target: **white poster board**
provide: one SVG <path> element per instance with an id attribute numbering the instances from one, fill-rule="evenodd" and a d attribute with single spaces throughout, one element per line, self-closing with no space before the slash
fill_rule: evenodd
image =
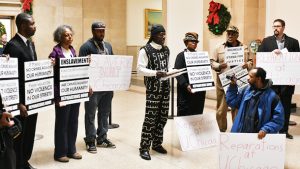
<path id="1" fill-rule="evenodd" d="M 242 68 L 242 65 L 240 65 L 221 73 L 223 74 L 219 74 L 219 78 L 221 82 L 223 88 L 226 94 L 226 92 L 230 84 L 231 80 L 227 78 L 226 77 L 226 76 L 229 77 L 235 76 L 237 78 L 237 82 L 238 89 L 240 89 L 248 85 L 248 72 L 246 68 Z"/>
<path id="2" fill-rule="evenodd" d="M 242 46 L 238 46 L 240 47 L 235 47 L 225 48 L 225 56 L 224 60 L 229 66 L 242 65 L 244 64 L 244 47 Z"/>
<path id="3" fill-rule="evenodd" d="M 89 69 L 90 85 L 92 87 L 93 91 L 107 91 L 124 90 L 128 90 L 130 84 L 132 67 L 133 56 L 110 55 L 93 55 L 95 54 L 91 55 L 91 61 Z"/>
<path id="4" fill-rule="evenodd" d="M 300 85 L 300 52 L 293 52 L 283 53 L 279 55 L 274 54 L 276 53 L 270 52 L 257 52 L 256 57 L 256 63 L 257 67 L 261 67 L 265 69 L 267 73 L 267 77 L 268 79 L 272 79 L 274 85 Z"/>
<path id="5" fill-rule="evenodd" d="M 25 105 L 28 106 L 27 109 L 27 113 L 30 114 L 39 113 L 37 112 L 45 111 L 54 107 L 53 103 L 54 95 L 54 84 L 53 73 L 54 73 L 52 64 L 50 59 L 46 59 L 48 60 L 34 61 L 26 62 L 24 63 L 25 85 Z"/>
<path id="6" fill-rule="evenodd" d="M 211 90 L 215 89 L 214 85 L 215 86 L 209 59 L 208 52 L 186 52 L 184 53 L 185 57 L 185 60 L 187 68 L 189 83 L 190 83 L 192 88 L 192 92 Z"/>
<path id="7" fill-rule="evenodd" d="M 59 72 L 60 70 L 60 74 L 59 81 L 60 79 L 59 89 L 60 101 L 60 105 L 66 105 L 76 103 L 84 102 L 89 100 L 88 94 L 89 90 L 89 64 L 90 58 L 88 57 L 74 57 L 72 58 L 60 58 L 59 61 L 60 65 Z"/>
<path id="8" fill-rule="evenodd" d="M 258 168 L 265 169 L 263 168 L 274 169 L 284 169 L 285 153 L 285 143 L 286 139 L 284 134 L 267 134 L 266 137 L 261 140 L 257 139 L 257 133 L 221 133 L 220 136 L 219 169 L 233 169 Z"/>
<path id="9" fill-rule="evenodd" d="M 178 134 L 182 150 L 183 151 L 195 150 L 196 149 L 214 146 L 218 144 L 219 136 L 219 130 L 215 117 L 212 113 L 205 113 L 207 114 L 189 116 L 175 117 L 174 119 Z"/>
<path id="10" fill-rule="evenodd" d="M 9 60 L 5 57 L 0 57 L 0 91 L 2 99 L 2 101 L 6 110 L 10 112 L 14 115 L 18 115 L 20 113 L 18 109 L 19 99 L 19 90 L 18 69 L 18 59 L 16 58 L 9 58 Z"/>

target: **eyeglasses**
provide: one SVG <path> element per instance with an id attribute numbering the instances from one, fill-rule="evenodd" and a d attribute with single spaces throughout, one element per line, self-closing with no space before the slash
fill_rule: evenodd
<path id="1" fill-rule="evenodd" d="M 279 28 L 283 26 L 279 25 L 274 25 L 271 27 L 275 28 Z"/>

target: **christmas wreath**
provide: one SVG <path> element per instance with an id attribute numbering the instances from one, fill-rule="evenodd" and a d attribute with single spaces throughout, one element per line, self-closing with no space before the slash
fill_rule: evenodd
<path id="1" fill-rule="evenodd" d="M 209 4 L 210 6 L 208 10 L 209 10 L 209 16 L 208 14 L 206 23 L 208 23 L 209 30 L 214 34 L 217 35 L 222 35 L 222 34 L 227 28 L 230 22 L 231 16 L 231 15 L 227 10 L 227 9 L 223 4 L 217 3 L 212 0 Z"/>
<path id="2" fill-rule="evenodd" d="M 22 9 L 23 12 L 28 14 L 31 15 L 33 14 L 32 5 L 33 0 L 20 0 L 21 2 L 22 4 L 23 2 Z"/>

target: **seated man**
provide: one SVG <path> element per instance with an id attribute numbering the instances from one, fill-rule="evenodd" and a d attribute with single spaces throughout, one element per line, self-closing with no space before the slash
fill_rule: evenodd
<path id="1" fill-rule="evenodd" d="M 278 133 L 283 126 L 284 122 L 284 110 L 279 98 L 277 94 L 270 88 L 272 84 L 271 80 L 266 79 L 266 71 L 263 69 L 258 67 L 253 69 L 249 72 L 249 77 L 248 81 L 249 85 L 238 91 L 238 88 L 236 84 L 236 77 L 231 78 L 231 83 L 226 93 L 226 101 L 229 106 L 233 108 L 238 108 L 238 113 L 236 117 L 232 127 L 231 132 L 246 133 L 258 133 L 258 138 L 260 139 L 264 138 L 267 133 Z"/>

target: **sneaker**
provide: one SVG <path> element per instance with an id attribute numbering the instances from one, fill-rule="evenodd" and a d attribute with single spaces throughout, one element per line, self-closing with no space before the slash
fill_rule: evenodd
<path id="1" fill-rule="evenodd" d="M 87 144 L 86 142 L 86 147 L 87 151 L 94 154 L 97 153 L 97 150 L 94 142 L 88 142 Z"/>
<path id="2" fill-rule="evenodd" d="M 116 148 L 115 144 L 114 144 L 107 139 L 103 140 L 102 142 L 98 142 L 97 140 L 97 145 L 98 147 L 109 148 Z"/>

